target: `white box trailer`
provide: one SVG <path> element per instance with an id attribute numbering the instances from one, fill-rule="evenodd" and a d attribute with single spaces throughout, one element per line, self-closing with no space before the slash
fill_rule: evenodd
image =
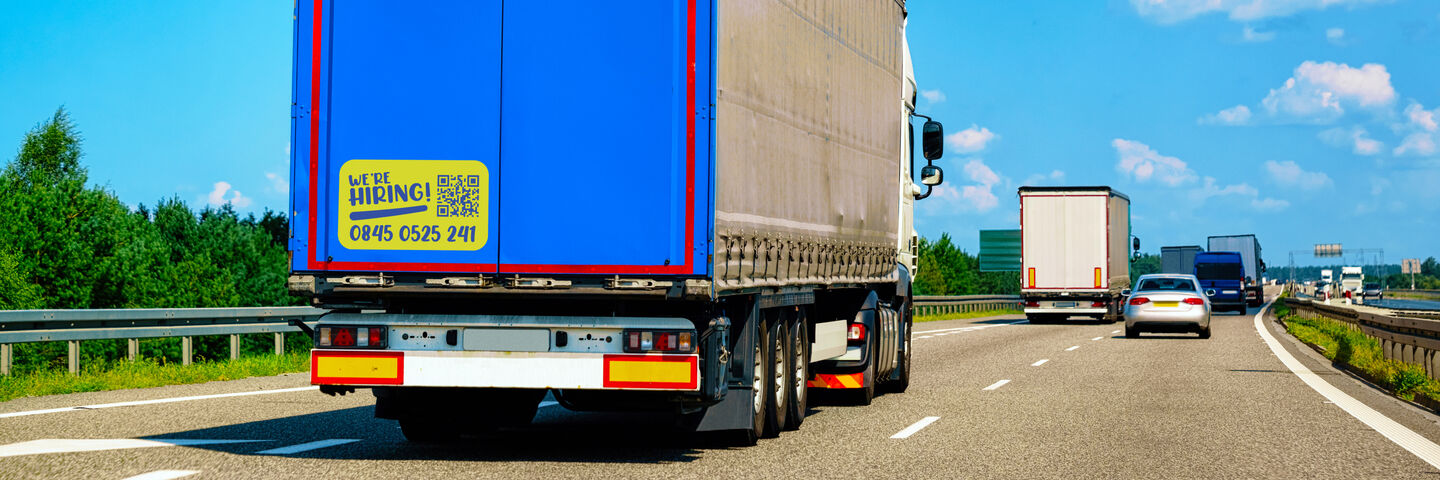
<path id="1" fill-rule="evenodd" d="M 1032 323 L 1063 320 L 1073 315 L 1088 316 L 1108 322 L 1116 321 L 1123 311 L 1121 291 L 1130 288 L 1129 249 L 1130 230 L 1129 197 L 1108 187 L 1022 187 L 1017 191 L 1020 198 L 1022 275 L 1021 295 L 1025 313 Z"/>

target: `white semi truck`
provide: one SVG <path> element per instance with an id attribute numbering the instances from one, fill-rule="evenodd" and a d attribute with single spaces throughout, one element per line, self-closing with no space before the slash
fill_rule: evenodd
<path id="1" fill-rule="evenodd" d="M 1072 316 L 1085 316 L 1113 324 L 1123 312 L 1121 291 L 1130 288 L 1130 202 L 1127 196 L 1108 187 L 1027 187 L 1019 188 L 1021 227 L 1021 296 L 1025 315 L 1033 324 L 1064 320 Z M 1137 238 L 1132 248 L 1140 249 Z"/>

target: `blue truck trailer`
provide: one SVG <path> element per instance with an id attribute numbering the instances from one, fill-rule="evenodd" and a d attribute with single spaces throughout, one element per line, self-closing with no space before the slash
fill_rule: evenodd
<path id="1" fill-rule="evenodd" d="M 1237 252 L 1225 251 L 1196 252 L 1194 259 L 1194 274 L 1199 280 L 1203 289 L 1216 292 L 1210 298 L 1214 311 L 1233 311 L 1243 314 L 1247 312 L 1247 298 L 1244 282 L 1245 272 L 1241 254 Z"/>
<path id="2" fill-rule="evenodd" d="M 638 5 L 583 1 L 519 2 L 471 1 L 375 2 L 314 0 L 296 4 L 289 290 L 331 311 L 315 324 L 311 382 L 330 395 L 372 388 L 378 417 L 398 420 L 407 439 L 440 441 L 473 431 L 529 422 L 547 391 L 567 409 L 671 411 L 682 429 L 732 432 L 742 444 L 801 426 L 810 389 L 840 389 L 856 403 L 868 404 L 878 388 L 900 393 L 910 384 L 911 286 L 917 266 L 912 204 L 941 182 L 942 126 L 915 112 L 916 89 L 904 32 L 906 6 L 898 0 L 795 4 L 778 0 L 686 0 Z"/>

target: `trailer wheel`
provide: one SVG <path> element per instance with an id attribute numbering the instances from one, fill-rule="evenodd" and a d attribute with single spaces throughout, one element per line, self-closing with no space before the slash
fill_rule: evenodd
<path id="1" fill-rule="evenodd" d="M 769 398 L 767 384 L 766 366 L 770 364 L 765 354 L 769 336 L 768 331 L 763 325 L 761 316 L 755 315 L 749 320 L 755 323 L 754 328 L 755 334 L 751 342 L 751 353 L 752 383 L 751 387 L 752 395 L 752 420 L 750 428 L 736 431 L 735 443 L 741 446 L 753 446 L 765 432 L 767 407 Z"/>
<path id="2" fill-rule="evenodd" d="M 886 384 L 886 391 L 893 393 L 902 393 L 907 390 L 910 382 L 912 355 L 912 338 L 913 318 L 909 298 L 902 307 L 903 321 L 900 326 L 904 329 L 902 351 L 899 358 L 900 364 L 896 370 L 895 378 Z"/>
<path id="3" fill-rule="evenodd" d="M 787 424 L 787 414 L 790 408 L 789 404 L 792 396 L 790 385 L 791 370 L 790 345 L 788 326 L 783 315 L 776 312 L 768 316 L 765 354 L 767 360 L 765 370 L 766 374 L 765 385 L 767 399 L 765 411 L 766 419 L 764 433 L 765 438 L 776 438 Z"/>
<path id="4" fill-rule="evenodd" d="M 793 430 L 798 429 L 806 418 L 808 404 L 808 382 L 810 378 L 809 360 L 811 348 L 806 317 L 802 311 L 796 311 L 786 316 L 790 319 L 789 335 L 790 341 L 791 365 L 788 371 L 792 373 L 789 386 L 791 394 L 787 416 L 786 429 Z"/>

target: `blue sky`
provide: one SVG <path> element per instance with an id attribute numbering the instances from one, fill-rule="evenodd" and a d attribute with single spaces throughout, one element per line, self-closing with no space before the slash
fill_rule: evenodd
<path id="1" fill-rule="evenodd" d="M 1435 147 L 1440 101 L 1440 3 L 1425 1 L 1269 0 L 1114 0 L 1078 2 L 1023 1 L 1007 2 L 911 1 L 908 31 L 917 78 L 925 95 L 919 108 L 947 125 L 946 186 L 917 209 L 917 229 L 926 237 L 949 231 L 959 244 L 974 252 L 977 229 L 1016 228 L 1018 185 L 1110 185 L 1133 198 L 1133 230 L 1151 253 L 1163 245 L 1204 244 L 1207 235 L 1257 233 L 1270 265 L 1287 264 L 1289 250 L 1308 250 L 1316 243 L 1342 243 L 1350 248 L 1383 248 L 1388 262 L 1440 254 L 1440 155 Z M 1296 263 L 1312 263 L 1301 254 Z"/>
<path id="2" fill-rule="evenodd" d="M 1017 227 L 1015 189 L 1021 185 L 1111 185 L 1134 201 L 1134 231 L 1153 253 L 1162 245 L 1202 243 L 1208 234 L 1259 234 L 1270 265 L 1285 264 L 1288 251 L 1336 241 L 1352 248 L 1384 248 L 1388 262 L 1440 254 L 1440 62 L 1440 2 L 1413 0 L 1201 0 L 987 1 L 909 0 L 909 36 L 925 112 L 946 123 L 951 138 L 943 161 L 948 183 L 917 209 L 917 228 L 928 238 L 947 232 L 973 252 L 979 229 Z M 18 145 L 22 134 L 63 104 L 83 130 L 91 179 L 132 205 L 174 195 L 194 205 L 229 202 L 242 211 L 281 210 L 286 204 L 292 26 L 290 1 L 204 2 L 168 0 L 134 4 L 96 1 L 0 3 L 0 145 Z"/>

